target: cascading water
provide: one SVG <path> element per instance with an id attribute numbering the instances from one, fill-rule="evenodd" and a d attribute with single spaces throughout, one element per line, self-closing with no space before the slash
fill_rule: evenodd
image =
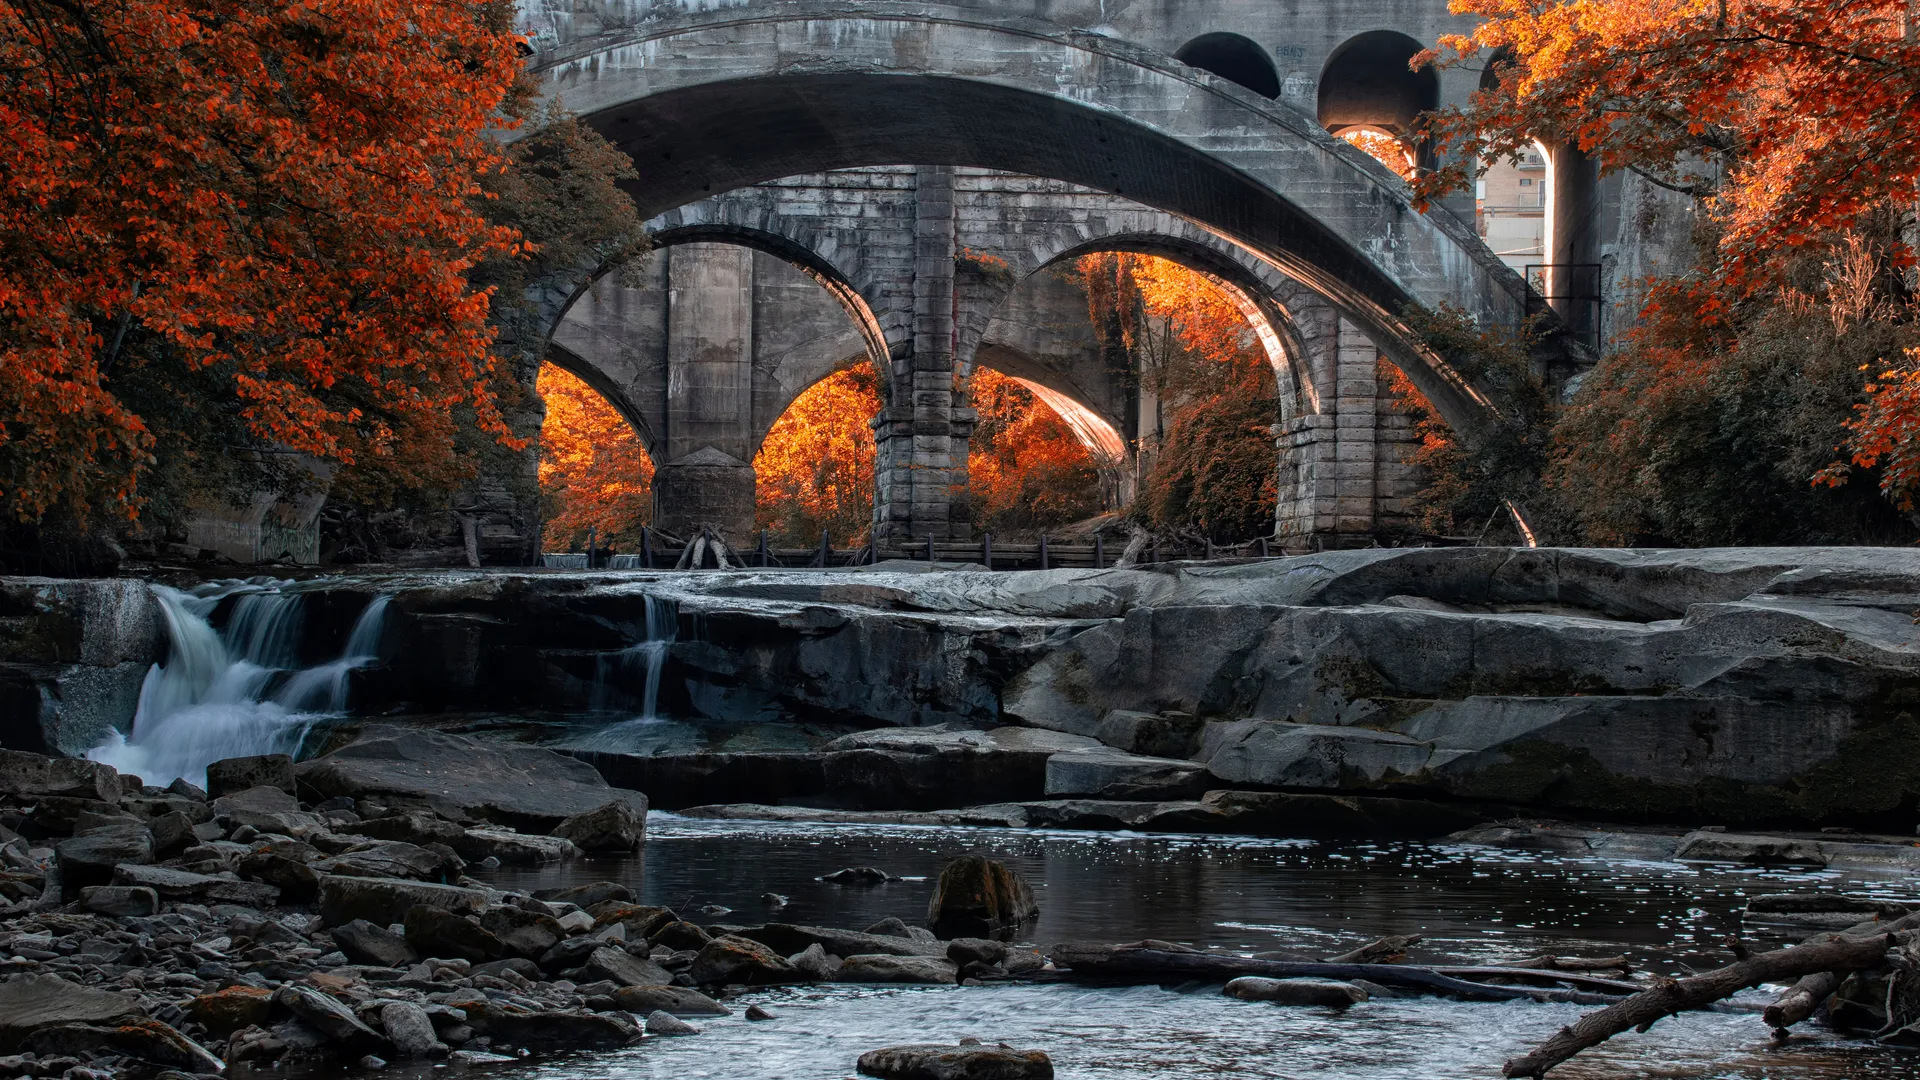
<path id="1" fill-rule="evenodd" d="M 667 722 L 658 715 L 659 690 L 666 657 L 678 637 L 678 606 L 667 600 L 645 595 L 645 639 L 616 653 L 604 654 L 596 659 L 594 683 L 588 700 L 594 712 L 612 712 L 626 696 L 618 687 L 636 675 L 643 675 L 640 716 L 598 729 L 568 743 L 578 749 L 616 751 L 630 751 L 643 734 L 650 734 Z"/>
<path id="2" fill-rule="evenodd" d="M 161 785 L 177 777 L 203 784 L 206 765 L 223 758 L 273 753 L 296 753 L 316 723 L 346 711 L 349 673 L 376 660 L 389 597 L 377 596 L 356 620 L 341 658 L 309 669 L 294 670 L 304 623 L 300 595 L 281 592 L 276 585 L 223 583 L 188 592 L 153 585 L 169 636 L 169 659 L 148 671 L 130 734 L 115 733 L 87 756 Z M 224 633 L 215 630 L 209 619 L 222 600 L 241 591 Z"/>

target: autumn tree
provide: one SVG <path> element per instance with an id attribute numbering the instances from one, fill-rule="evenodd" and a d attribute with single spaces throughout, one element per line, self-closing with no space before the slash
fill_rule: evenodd
<path id="1" fill-rule="evenodd" d="M 540 439 L 539 481 L 546 510 L 544 540 L 549 550 L 572 550 L 582 547 L 591 536 L 599 546 L 627 550 L 638 550 L 641 528 L 651 521 L 653 462 L 632 427 L 608 401 L 579 378 L 549 363 L 541 369 L 537 388 L 546 408 Z"/>
<path id="2" fill-rule="evenodd" d="M 760 526 L 770 531 L 777 545 L 806 546 L 817 544 L 823 531 L 830 534 L 838 547 L 863 544 L 871 531 L 873 517 L 875 444 L 869 421 L 881 408 L 880 376 L 871 364 L 862 363 L 821 380 L 797 397 L 770 430 L 754 460 L 757 479 L 757 514 Z"/>
<path id="3" fill-rule="evenodd" d="M 1033 536 L 1099 515 L 1103 508 L 1098 466 L 1085 445 L 1058 413 L 1018 379 L 990 369 L 976 368 L 969 380 L 970 401 L 979 413 L 969 452 L 969 492 L 975 527 L 1002 536 Z"/>
<path id="4" fill-rule="evenodd" d="M 511 229 L 489 223 L 472 202 L 481 177 L 500 165 L 489 131 L 520 69 L 506 4 L 437 0 L 404 5 L 338 0 L 316 7 L 249 0 L 119 0 L 111 5 L 11 0 L 0 4 L 0 378 L 0 496 L 9 515 L 31 521 L 57 505 L 138 511 L 137 476 L 153 451 L 150 425 L 114 393 L 114 380 L 135 342 L 211 380 L 238 403 L 238 418 L 261 444 L 346 464 L 390 452 L 398 419 L 443 416 L 464 403 L 482 429 L 506 433 L 488 381 L 493 365 L 487 294 L 469 285 L 467 271 L 518 243 Z"/>
<path id="5" fill-rule="evenodd" d="M 1143 424 L 1142 441 L 1153 462 L 1142 481 L 1134 515 L 1154 529 L 1222 543 L 1237 543 L 1272 533 L 1277 492 L 1276 451 L 1270 428 L 1280 416 L 1277 378 L 1244 313 L 1217 280 L 1168 260 L 1143 255 L 1090 255 L 1077 263 L 1097 323 L 1122 326 L 1140 384 L 1159 404 L 1159 430 Z"/>
<path id="6" fill-rule="evenodd" d="M 1425 130 L 1452 164 L 1416 180 L 1416 189 L 1429 198 L 1467 182 L 1473 161 L 1522 153 L 1536 137 L 1570 140 L 1607 170 L 1626 171 L 1697 200 L 1708 222 L 1706 255 L 1696 274 L 1654 288 L 1641 333 L 1622 356 L 1639 371 L 1604 373 L 1596 387 L 1624 388 L 1660 375 L 1681 343 L 1693 362 L 1738 358 L 1747 335 L 1776 338 L 1803 267 L 1823 265 L 1890 215 L 1910 221 L 1920 174 L 1920 14 L 1908 0 L 1617 0 L 1542 4 L 1532 0 L 1453 0 L 1453 11 L 1484 19 L 1470 34 L 1445 37 L 1433 57 L 1444 63 L 1486 62 L 1494 76 L 1467 108 L 1442 110 Z M 1845 451 L 1896 504 L 1910 507 L 1920 484 L 1920 368 L 1911 352 L 1871 357 Z M 1873 277 L 1882 294 L 1904 303 L 1913 253 L 1896 233 Z M 1845 479 L 1845 468 L 1822 472 L 1829 483 Z"/>

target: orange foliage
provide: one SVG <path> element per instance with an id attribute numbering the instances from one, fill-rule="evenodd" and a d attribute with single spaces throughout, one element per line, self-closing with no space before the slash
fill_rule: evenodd
<path id="1" fill-rule="evenodd" d="M 239 0 L 124 0 L 106 5 L 0 0 L 0 445 L 9 513 L 30 520 L 57 503 L 79 505 L 98 484 L 124 514 L 136 510 L 135 476 L 146 459 L 147 426 L 112 393 L 110 375 L 127 335 L 145 336 L 192 366 L 219 372 L 255 435 L 286 448 L 345 463 L 382 453 L 413 416 L 438 421 L 467 406 L 489 431 L 506 434 L 492 395 L 488 296 L 469 287 L 466 274 L 481 259 L 513 250 L 513 232 L 488 226 L 474 204 L 479 177 L 499 162 L 487 133 L 521 69 L 506 6 L 462 0 L 325 0 L 301 5 Z"/>
<path id="2" fill-rule="evenodd" d="M 1248 320 L 1224 285 L 1210 276 L 1158 257 L 1105 254 L 1086 257 L 1077 263 L 1097 316 L 1123 323 L 1143 381 L 1162 401 L 1165 429 L 1136 504 L 1135 513 L 1160 529 L 1197 530 L 1215 542 L 1236 542 L 1271 532 L 1277 493 L 1274 443 L 1268 428 L 1279 418 L 1277 378 Z"/>
<path id="3" fill-rule="evenodd" d="M 756 456 L 758 520 L 775 536 L 776 542 L 792 546 L 816 545 L 823 530 L 830 533 L 836 546 L 858 546 L 870 535 L 873 515 L 875 444 L 870 421 L 882 408 L 878 373 L 868 364 L 861 364 L 820 381 L 799 396 L 773 426 Z"/>
<path id="4" fill-rule="evenodd" d="M 980 418 L 970 447 L 969 490 L 978 527 L 999 533 L 1035 532 L 1096 516 L 1102 510 L 1100 480 L 1093 456 L 1065 421 L 1017 379 L 989 369 L 977 368 L 970 379 L 970 395 Z"/>
<path id="5" fill-rule="evenodd" d="M 1371 156 L 1403 179 L 1411 181 L 1416 173 L 1413 161 L 1404 144 L 1397 138 L 1384 132 L 1368 128 L 1350 128 L 1341 132 L 1339 137 Z"/>
<path id="6" fill-rule="evenodd" d="M 583 546 L 592 532 L 599 546 L 637 547 L 640 528 L 651 520 L 651 488 L 655 467 L 635 431 L 607 400 L 577 377 L 549 363 L 541 367 L 537 385 L 547 410 L 541 433 L 540 486 L 547 513 L 544 542 L 548 550 L 571 550 Z"/>
<path id="7" fill-rule="evenodd" d="M 1609 0 L 1605 3 L 1543 4 L 1533 0 L 1453 0 L 1452 10 L 1486 19 L 1472 33 L 1441 38 L 1450 63 L 1471 56 L 1503 56 L 1498 87 L 1478 93 L 1468 111 L 1443 110 L 1430 129 L 1459 159 L 1419 185 L 1429 194 L 1469 181 L 1464 163 L 1524 151 L 1537 136 L 1567 136 L 1610 169 L 1633 168 L 1704 192 L 1714 185 L 1716 168 L 1727 174 L 1714 193 L 1715 216 L 1723 226 L 1721 275 L 1747 287 L 1772 281 L 1789 249 L 1820 243 L 1891 199 L 1910 201 L 1920 178 L 1920 39 L 1912 34 L 1910 0 Z"/>
<path id="8" fill-rule="evenodd" d="M 1696 279 L 1656 289 L 1645 316 L 1648 324 L 1686 323 L 1683 350 L 1644 334 L 1638 345 L 1656 362 L 1695 372 L 1717 352 L 1732 349 L 1738 332 L 1722 325 L 1752 318 L 1742 307 L 1776 298 L 1799 257 L 1839 250 L 1848 234 L 1875 232 L 1874 219 L 1888 211 L 1910 212 L 1920 175 L 1920 17 L 1910 0 L 1609 0 L 1605 3 L 1545 4 L 1532 0 L 1452 0 L 1452 10 L 1485 19 L 1471 34 L 1446 36 L 1435 55 L 1455 64 L 1474 56 L 1497 58 L 1498 86 L 1478 93 L 1469 108 L 1442 110 L 1428 130 L 1455 163 L 1416 181 L 1416 191 L 1429 198 L 1470 181 L 1465 163 L 1523 151 L 1535 137 L 1568 137 L 1610 170 L 1630 169 L 1703 199 L 1719 235 L 1713 259 Z M 1873 365 L 1867 400 L 1852 428 L 1853 465 L 1881 468 L 1881 489 L 1899 505 L 1910 506 L 1920 487 L 1920 357 Z M 1895 241 L 1885 259 L 1891 269 L 1912 265 L 1913 251 Z"/>

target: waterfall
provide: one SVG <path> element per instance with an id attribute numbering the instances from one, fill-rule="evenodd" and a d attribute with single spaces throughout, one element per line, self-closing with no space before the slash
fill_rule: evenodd
<path id="1" fill-rule="evenodd" d="M 567 744 L 580 749 L 616 751 L 631 751 L 635 735 L 666 723 L 658 714 L 659 692 L 665 660 L 677 638 L 678 612 L 675 603 L 648 595 L 644 596 L 645 608 L 644 639 L 625 649 L 596 657 L 594 681 L 589 700 L 590 707 L 597 712 L 611 712 L 615 702 L 627 698 L 614 683 L 636 674 L 643 675 L 642 710 L 638 717 L 600 728 Z"/>
<path id="2" fill-rule="evenodd" d="M 86 756 L 162 785 L 179 776 L 203 784 L 206 765 L 223 758 L 273 753 L 297 753 L 315 723 L 346 712 L 349 673 L 376 660 L 389 597 L 377 596 L 358 617 L 341 658 L 306 670 L 295 670 L 304 620 L 300 595 L 280 591 L 278 584 L 222 583 L 187 592 L 153 585 L 169 636 L 168 660 L 151 668 L 143 684 L 131 734 L 114 733 Z M 223 598 L 239 594 L 223 634 L 208 620 Z"/>

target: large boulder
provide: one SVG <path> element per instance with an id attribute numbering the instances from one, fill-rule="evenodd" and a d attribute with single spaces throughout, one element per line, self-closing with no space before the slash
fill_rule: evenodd
<path id="1" fill-rule="evenodd" d="M 325 1037 L 350 1059 L 370 1054 L 386 1057 L 392 1054 L 392 1044 L 387 1038 L 361 1021 L 350 1008 L 314 987 L 295 983 L 286 983 L 275 994 L 274 1003 Z"/>
<path id="2" fill-rule="evenodd" d="M 269 884 L 238 880 L 229 873 L 204 875 L 167 867 L 122 863 L 115 867 L 112 880 L 114 885 L 149 888 L 166 900 L 206 903 L 227 903 L 259 908 L 271 907 L 279 900 L 279 889 Z"/>
<path id="3" fill-rule="evenodd" d="M 623 987 L 614 993 L 614 999 L 619 1008 L 632 1014 L 647 1015 L 656 1011 L 665 1011 L 677 1016 L 711 1016 L 730 1015 L 731 1010 L 707 996 L 689 988 L 667 985 L 639 985 Z"/>
<path id="4" fill-rule="evenodd" d="M 610 1015 L 560 1012 L 535 1012 L 521 1013 L 490 1009 L 483 1020 L 485 1030 L 496 1046 L 523 1048 L 535 1052 L 566 1052 L 616 1049 L 640 1039 L 640 1029 L 630 1020 Z"/>
<path id="5" fill-rule="evenodd" d="M 483 890 L 405 880 L 326 875 L 322 879 L 317 902 L 323 920 L 327 926 L 341 926 L 360 918 L 379 926 L 386 926 L 403 921 L 409 910 L 418 905 L 434 906 L 458 913 L 478 913 L 490 903 L 489 895 Z"/>
<path id="6" fill-rule="evenodd" d="M 28 802 L 43 796 L 54 796 L 94 800 L 110 804 L 117 803 L 121 799 L 122 790 L 117 771 L 109 766 L 84 759 L 53 757 L 16 750 L 0 749 L 0 793 Z"/>
<path id="7" fill-rule="evenodd" d="M 406 967 L 418 962 L 420 958 L 418 954 L 402 935 L 394 933 L 384 925 L 377 925 L 364 919 L 355 919 L 343 925 L 335 926 L 329 933 L 337 948 L 352 962 L 358 964 L 394 968 Z"/>
<path id="8" fill-rule="evenodd" d="M 1049 1056 L 1040 1050 L 1019 1050 L 1004 1046 L 987 1046 L 974 1041 L 956 1046 L 942 1044 L 897 1046 L 866 1052 L 857 1060 L 857 1069 L 860 1074 L 887 1080 L 1053 1080 L 1054 1072 Z"/>
<path id="9" fill-rule="evenodd" d="M 1038 916 L 1039 909 L 1028 884 L 1003 863 L 978 856 L 961 856 L 943 869 L 930 902 L 927 923 L 939 938 L 999 936 Z"/>
<path id="10" fill-rule="evenodd" d="M 324 820 L 317 814 L 302 811 L 294 795 L 273 786 L 255 786 L 212 800 L 213 817 L 235 827 L 250 826 L 262 832 L 296 836 L 325 828 Z"/>
<path id="11" fill-rule="evenodd" d="M 80 898 L 83 888 L 108 885 L 113 879 L 115 868 L 122 864 L 147 864 L 154 860 L 153 836 L 143 824 L 107 827 L 61 841 L 54 845 L 63 898 L 70 901 Z"/>
<path id="12" fill-rule="evenodd" d="M 301 787 L 320 797 L 375 797 L 397 809 L 413 806 L 457 819 L 492 822 L 529 833 L 547 833 L 567 819 L 596 810 L 617 797 L 629 803 L 637 815 L 646 813 L 645 795 L 611 788 L 591 766 L 550 750 L 481 741 L 446 733 L 376 726 L 350 745 L 295 767 Z"/>
<path id="13" fill-rule="evenodd" d="M 926 956 L 901 956 L 873 954 L 847 956 L 834 976 L 837 981 L 853 983 L 892 983 L 953 985 L 957 980 L 958 967 L 948 959 Z"/>
<path id="14" fill-rule="evenodd" d="M 508 954 L 505 946 L 476 919 L 441 908 L 422 904 L 409 909 L 404 919 L 405 939 L 412 948 L 424 957 L 447 959 L 463 959 L 476 963 L 500 958 Z"/>
<path id="15" fill-rule="evenodd" d="M 146 1015 L 137 997 L 85 987 L 51 975 L 18 974 L 0 983 L 0 1051 L 13 1052 L 37 1029 L 61 1025 L 109 1025 L 134 1020 Z"/>
<path id="16" fill-rule="evenodd" d="M 749 985 L 775 985 L 802 981 L 799 972 L 781 955 L 750 939 L 724 934 L 702 947 L 688 973 L 695 984 L 703 986 L 732 984 Z"/>
<path id="17" fill-rule="evenodd" d="M 611 853 L 630 852 L 639 848 L 644 839 L 645 813 L 634 806 L 628 799 L 613 799 L 596 809 L 566 819 L 553 829 L 552 835 L 570 841 L 582 851 L 593 853 Z"/>

